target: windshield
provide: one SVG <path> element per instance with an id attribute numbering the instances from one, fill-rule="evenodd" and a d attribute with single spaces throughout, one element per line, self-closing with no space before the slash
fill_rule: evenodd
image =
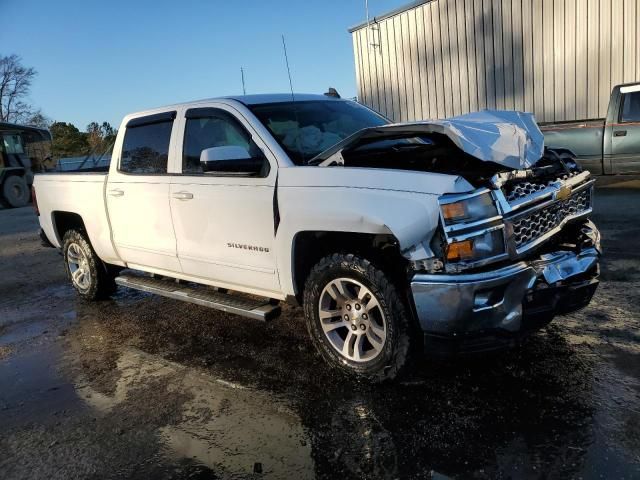
<path id="1" fill-rule="evenodd" d="M 350 101 L 319 100 L 311 101 L 289 102 L 253 105 L 249 107 L 256 116 L 266 127 L 286 152 L 294 163 L 298 165 L 306 165 L 308 161 L 328 148 L 354 133 L 364 128 L 381 126 L 390 123 L 385 118 L 371 110 L 355 102 Z"/>

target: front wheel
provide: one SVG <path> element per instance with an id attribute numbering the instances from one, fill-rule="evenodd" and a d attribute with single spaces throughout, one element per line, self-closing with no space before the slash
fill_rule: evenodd
<path id="1" fill-rule="evenodd" d="M 351 254 L 333 254 L 320 260 L 312 270 L 307 280 L 304 295 L 304 310 L 308 330 L 319 351 L 328 363 L 358 378 L 379 382 L 394 378 L 406 366 L 410 350 L 411 332 L 409 315 L 396 287 L 386 274 L 367 260 Z"/>
<path id="2" fill-rule="evenodd" d="M 75 230 L 68 230 L 63 237 L 63 251 L 66 272 L 73 286 L 80 296 L 88 300 L 94 300 L 106 298 L 116 291 L 117 287 L 114 280 L 114 275 L 100 259 L 83 233 Z"/>

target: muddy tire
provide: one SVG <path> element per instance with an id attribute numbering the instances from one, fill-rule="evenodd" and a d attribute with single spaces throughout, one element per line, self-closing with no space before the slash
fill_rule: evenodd
<path id="1" fill-rule="evenodd" d="M 1 193 L 2 198 L 7 205 L 14 208 L 24 206 L 28 204 L 30 197 L 30 191 L 24 178 L 16 175 L 11 175 L 4 179 Z"/>
<path id="2" fill-rule="evenodd" d="M 323 258 L 313 267 L 306 281 L 303 302 L 307 328 L 319 352 L 328 363 L 355 378 L 377 383 L 395 378 L 406 367 L 411 349 L 411 322 L 408 310 L 402 301 L 398 288 L 384 272 L 365 259 L 351 254 L 333 254 Z"/>
<path id="3" fill-rule="evenodd" d="M 117 286 L 114 280 L 115 276 L 113 271 L 99 259 L 84 233 L 76 230 L 68 230 L 63 237 L 63 252 L 65 269 L 68 277 L 78 294 L 86 300 L 97 300 L 106 298 L 115 293 Z"/>

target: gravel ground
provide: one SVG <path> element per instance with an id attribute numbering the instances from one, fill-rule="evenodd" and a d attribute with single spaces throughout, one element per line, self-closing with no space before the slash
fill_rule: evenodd
<path id="1" fill-rule="evenodd" d="M 111 300 L 92 304 L 80 302 L 65 279 L 60 254 L 39 245 L 37 220 L 31 208 L 0 211 L 0 476 L 5 479 L 134 478 L 182 479 L 239 478 L 640 478 L 640 182 L 606 179 L 597 193 L 595 221 L 602 230 L 605 250 L 601 286 L 588 309 L 556 320 L 519 349 L 490 357 L 441 361 L 424 359 L 402 383 L 380 387 L 353 384 L 327 371 L 307 339 L 301 309 L 285 306 L 282 317 L 266 324 L 123 289 Z"/>

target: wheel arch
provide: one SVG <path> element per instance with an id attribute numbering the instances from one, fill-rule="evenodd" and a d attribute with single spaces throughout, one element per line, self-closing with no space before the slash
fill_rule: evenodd
<path id="1" fill-rule="evenodd" d="M 52 223 L 57 240 L 60 245 L 62 245 L 64 236 L 68 231 L 74 229 L 82 232 L 86 235 L 90 243 L 91 241 L 88 236 L 84 221 L 79 213 L 64 211 L 51 211 Z"/>
<path id="2" fill-rule="evenodd" d="M 291 275 L 295 298 L 300 303 L 303 295 L 305 282 L 314 265 L 322 258 L 333 253 L 351 253 L 359 255 L 365 258 L 397 276 L 401 276 L 406 272 L 407 260 L 402 256 L 397 238 L 392 233 L 369 233 L 314 230 L 300 231 L 293 237 L 291 252 Z"/>

